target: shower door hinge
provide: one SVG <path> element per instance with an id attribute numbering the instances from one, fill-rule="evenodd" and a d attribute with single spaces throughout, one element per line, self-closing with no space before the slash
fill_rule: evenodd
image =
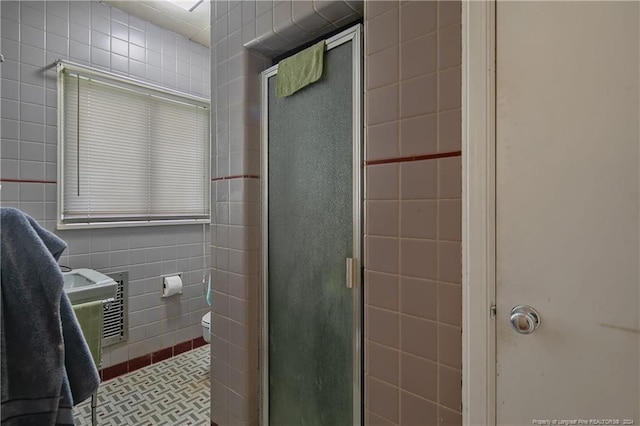
<path id="1" fill-rule="evenodd" d="M 491 305 L 490 310 L 490 318 L 495 318 L 496 316 L 496 305 Z"/>

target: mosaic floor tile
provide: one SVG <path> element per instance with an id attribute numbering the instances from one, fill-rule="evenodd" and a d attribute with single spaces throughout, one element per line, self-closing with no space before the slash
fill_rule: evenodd
<path id="1" fill-rule="evenodd" d="M 98 393 L 97 425 L 167 426 L 182 425 L 202 426 L 210 424 L 210 346 L 206 345 L 201 347 L 102 383 Z M 91 426 L 90 399 L 73 408 L 76 426 Z"/>

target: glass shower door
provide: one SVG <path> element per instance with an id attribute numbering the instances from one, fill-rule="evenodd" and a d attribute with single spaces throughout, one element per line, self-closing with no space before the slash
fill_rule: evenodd
<path id="1" fill-rule="evenodd" d="M 262 345 L 263 367 L 263 407 L 266 421 L 273 426 L 306 425 L 331 426 L 350 425 L 360 421 L 360 295 L 357 277 L 355 288 L 348 288 L 347 259 L 360 257 L 360 122 L 358 100 L 359 82 L 360 62 L 359 49 L 354 49 L 354 43 L 360 43 L 358 27 L 347 34 L 347 42 L 328 44 L 322 79 L 287 98 L 275 97 L 276 73 L 265 71 L 265 83 L 267 116 L 266 129 L 268 137 L 263 146 L 263 173 L 267 176 L 263 202 L 264 252 L 263 330 L 268 338 Z"/>

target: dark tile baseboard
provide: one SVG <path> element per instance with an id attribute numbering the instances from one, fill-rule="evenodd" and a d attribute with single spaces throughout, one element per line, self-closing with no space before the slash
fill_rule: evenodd
<path id="1" fill-rule="evenodd" d="M 190 350 L 195 349 L 206 344 L 202 336 L 192 340 L 180 343 L 172 347 L 165 348 L 158 351 L 135 358 L 123 363 L 104 368 L 99 371 L 101 380 L 104 381 L 132 372 L 146 366 L 162 361 Z"/>

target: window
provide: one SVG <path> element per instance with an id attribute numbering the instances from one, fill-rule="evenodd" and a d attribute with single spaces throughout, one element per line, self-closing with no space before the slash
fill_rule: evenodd
<path id="1" fill-rule="evenodd" d="M 58 121 L 59 149 L 58 194 L 59 203 L 58 228 L 63 229 L 82 227 L 97 227 L 181 223 L 205 223 L 210 221 L 210 114 L 208 100 L 171 92 L 132 80 L 65 63 L 58 63 Z"/>

